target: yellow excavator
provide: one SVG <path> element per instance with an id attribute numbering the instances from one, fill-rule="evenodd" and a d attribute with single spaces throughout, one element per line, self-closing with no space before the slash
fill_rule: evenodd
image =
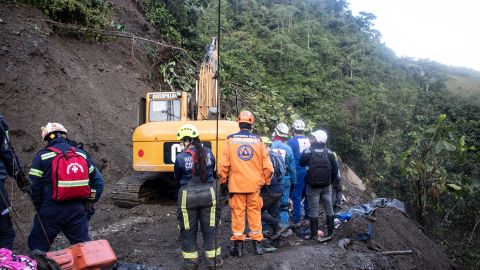
<path id="1" fill-rule="evenodd" d="M 175 158 L 181 149 L 176 137 L 178 129 L 185 124 L 193 124 L 199 129 L 202 142 L 220 156 L 223 150 L 223 145 L 229 134 L 238 132 L 238 125 L 235 121 L 219 120 L 217 125 L 217 116 L 220 105 L 217 99 L 218 89 L 217 71 L 218 67 L 218 47 L 215 37 L 207 47 L 205 58 L 201 66 L 199 77 L 196 83 L 195 92 L 191 94 L 182 91 L 172 92 L 157 92 L 147 93 L 146 98 L 142 98 L 139 108 L 139 125 L 133 133 L 133 169 L 137 172 L 133 175 L 127 176 L 116 182 L 113 188 L 112 197 L 115 204 L 121 207 L 132 207 L 155 199 L 161 194 L 162 189 L 176 185 L 173 174 Z M 218 150 L 216 142 L 218 137 Z"/>

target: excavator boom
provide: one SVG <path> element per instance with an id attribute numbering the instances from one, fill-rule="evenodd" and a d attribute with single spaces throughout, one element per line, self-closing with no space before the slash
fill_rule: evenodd
<path id="1" fill-rule="evenodd" d="M 227 136 L 238 131 L 238 124 L 233 121 L 222 120 L 216 121 L 219 115 L 218 86 L 217 76 L 218 72 L 218 53 L 217 42 L 214 37 L 212 41 L 207 47 L 205 57 L 200 68 L 199 79 L 196 84 L 195 92 L 193 98 L 187 92 L 158 92 L 148 93 L 142 104 L 139 119 L 144 119 L 135 130 L 132 138 L 133 146 L 132 152 L 133 168 L 138 173 L 123 178 L 116 182 L 113 188 L 112 198 L 117 205 L 125 207 L 131 207 L 159 197 L 167 186 L 179 185 L 175 181 L 173 173 L 176 156 L 181 150 L 177 137 L 177 131 L 184 124 L 194 124 L 200 131 L 200 138 L 205 146 L 211 148 L 214 154 L 223 152 L 223 146 Z"/>

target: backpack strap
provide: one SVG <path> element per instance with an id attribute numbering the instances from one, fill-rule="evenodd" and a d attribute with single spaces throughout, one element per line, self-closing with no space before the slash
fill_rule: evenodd
<path id="1" fill-rule="evenodd" d="M 47 149 L 58 154 L 59 154 L 64 152 L 52 146 L 50 147 L 47 148 Z M 74 152 L 76 151 L 76 147 L 73 147 L 66 151 L 66 152 L 70 151 L 74 151 Z"/>

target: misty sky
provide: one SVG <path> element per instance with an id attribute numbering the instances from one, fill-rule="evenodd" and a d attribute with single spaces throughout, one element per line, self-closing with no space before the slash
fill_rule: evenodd
<path id="1" fill-rule="evenodd" d="M 348 0 L 353 14 L 357 15 L 359 11 L 369 11 L 377 16 L 374 28 L 382 33 L 382 40 L 387 46 L 395 51 L 398 56 L 408 56 L 418 58 L 427 58 L 448 65 L 469 67 L 480 71 L 480 0 Z"/>

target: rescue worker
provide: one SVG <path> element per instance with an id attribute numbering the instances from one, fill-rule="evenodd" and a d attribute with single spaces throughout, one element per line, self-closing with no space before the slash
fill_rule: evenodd
<path id="1" fill-rule="evenodd" d="M 300 166 L 308 166 L 308 171 L 306 177 L 306 186 L 307 198 L 310 209 L 310 227 L 311 233 L 310 238 L 321 242 L 330 241 L 333 237 L 334 223 L 334 213 L 332 203 L 332 187 L 331 183 L 336 180 L 338 171 L 337 162 L 335 157 L 330 149 L 326 148 L 327 134 L 324 130 L 317 130 L 310 135 L 311 147 L 303 152 L 300 159 Z M 321 200 L 326 213 L 327 234 L 323 237 L 318 237 L 320 205 Z"/>
<path id="2" fill-rule="evenodd" d="M 265 147 L 260 138 L 250 132 L 255 119 L 251 112 L 247 111 L 242 111 L 239 115 L 238 120 L 240 131 L 227 137 L 223 151 L 221 163 L 218 170 L 222 185 L 228 185 L 228 189 L 230 193 L 229 205 L 232 211 L 232 221 L 231 226 L 233 235 L 230 239 L 235 242 L 232 252 L 232 256 L 241 257 L 243 254 L 243 243 L 246 239 L 245 230 L 245 217 L 247 209 L 249 232 L 249 236 L 253 241 L 254 250 L 257 255 L 263 254 L 263 250 L 259 242 L 263 239 L 261 217 L 262 199 L 260 195 L 260 190 L 262 186 L 269 185 L 273 171 L 273 167 Z"/>
<path id="3" fill-rule="evenodd" d="M 197 246 L 197 241 L 198 223 L 202 232 L 204 248 L 206 255 L 209 268 L 221 267 L 224 263 L 220 257 L 221 252 L 221 248 L 215 245 L 215 231 L 218 224 L 220 213 L 220 209 L 217 208 L 217 196 L 214 185 L 214 177 L 215 159 L 211 150 L 203 145 L 200 141 L 200 131 L 194 125 L 188 124 L 181 126 L 176 136 L 184 150 L 176 156 L 174 168 L 175 179 L 181 186 L 178 193 L 177 210 L 177 216 L 179 224 L 182 241 L 182 253 L 184 260 L 185 269 L 197 269 L 199 262 L 199 258 Z"/>
<path id="4" fill-rule="evenodd" d="M 7 124 L 2 115 L 0 113 L 0 248 L 6 248 L 12 250 L 15 234 L 10 214 L 11 206 L 8 195 L 4 186 L 5 182 L 9 176 L 15 178 L 18 186 L 24 192 L 31 192 L 31 184 L 29 179 L 25 175 L 21 167 L 17 156 L 16 156 L 9 140 L 8 133 L 9 129 Z M 20 182 L 25 182 L 23 187 Z"/>
<path id="5" fill-rule="evenodd" d="M 285 143 L 289 136 L 289 129 L 287 125 L 283 123 L 279 123 L 276 127 L 273 134 L 273 142 L 271 147 L 273 152 L 281 155 L 286 165 L 287 169 L 287 173 L 283 179 L 283 194 L 280 203 L 280 220 L 283 225 L 288 226 L 289 224 L 289 210 L 288 212 L 290 193 L 294 187 L 297 182 L 296 170 L 296 166 L 292 148 Z"/>
<path id="6" fill-rule="evenodd" d="M 265 145 L 269 154 L 274 170 L 272 177 L 270 186 L 264 186 L 261 190 L 261 194 L 263 202 L 262 213 L 262 221 L 273 228 L 273 233 L 270 237 L 271 240 L 277 240 L 283 232 L 288 229 L 288 225 L 281 225 L 279 217 L 280 203 L 283 193 L 283 180 L 286 173 L 286 166 L 282 156 L 272 151 L 271 147 L 272 141 L 267 137 L 261 137 L 262 141 Z"/>
<path id="7" fill-rule="evenodd" d="M 61 123 L 49 123 L 41 129 L 42 139 L 48 144 L 34 156 L 29 174 L 33 183 L 32 190 L 32 199 L 38 214 L 34 220 L 33 227 L 28 240 L 29 249 L 48 252 L 58 233 L 62 232 L 71 244 L 89 241 L 86 204 L 89 200 L 93 203 L 97 202 L 101 196 L 104 186 L 104 179 L 99 173 L 93 162 L 85 151 L 72 146 L 67 141 L 67 130 Z"/>
<path id="8" fill-rule="evenodd" d="M 293 204 L 292 219 L 292 228 L 299 228 L 301 224 L 302 212 L 302 201 L 305 197 L 305 191 L 306 193 L 305 185 L 306 167 L 299 164 L 300 157 L 302 152 L 310 147 L 310 143 L 309 139 L 305 137 L 305 125 L 304 120 L 298 119 L 293 123 L 294 135 L 292 138 L 288 140 L 287 144 L 292 148 L 295 160 L 296 166 L 296 173 L 297 181 L 291 195 L 292 200 Z M 308 203 L 305 199 L 304 204 L 305 216 L 308 216 Z"/>

